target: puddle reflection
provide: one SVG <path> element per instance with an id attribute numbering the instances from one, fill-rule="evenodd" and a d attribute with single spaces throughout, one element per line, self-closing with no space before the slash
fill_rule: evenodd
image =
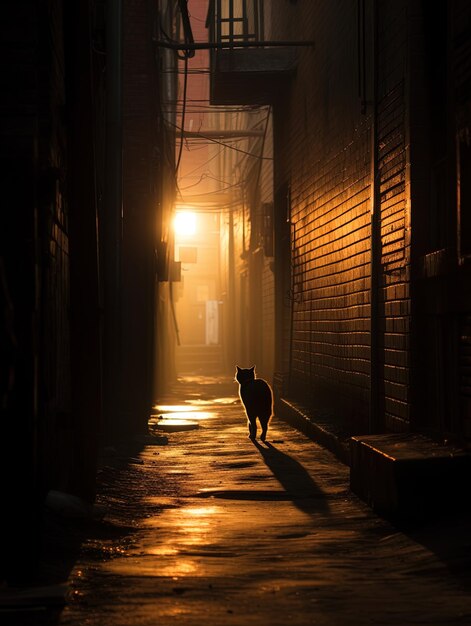
<path id="1" fill-rule="evenodd" d="M 215 413 L 204 411 L 199 411 L 191 413 L 191 420 L 206 419 L 210 419 L 215 417 Z M 170 418 L 175 419 L 184 419 L 186 415 L 184 412 L 169 413 L 162 416 L 162 419 L 166 419 Z"/>
<path id="2" fill-rule="evenodd" d="M 149 554 L 157 556 L 173 556 L 179 553 L 178 549 L 165 546 L 154 547 L 146 548 L 146 554 Z"/>
<path id="3" fill-rule="evenodd" d="M 189 412 L 198 410 L 197 407 L 188 405 L 159 405 L 161 404 L 152 406 L 152 410 L 158 411 L 163 413 L 184 412 Z"/>
<path id="4" fill-rule="evenodd" d="M 200 399 L 190 400 L 189 403 L 191 405 L 203 406 L 219 404 L 233 404 L 238 403 L 238 399 L 234 395 L 229 397 L 223 397 L 210 400 L 204 400 Z M 194 406 L 192 406 L 191 410 L 194 410 Z"/>
<path id="5" fill-rule="evenodd" d="M 211 515 L 212 515 L 217 512 L 218 508 L 219 507 L 213 506 L 207 506 L 203 507 L 193 507 L 184 509 L 184 512 L 190 515 L 198 516 Z"/>
<path id="6" fill-rule="evenodd" d="M 202 420 L 211 419 L 215 417 L 215 413 L 206 411 L 198 411 L 195 409 L 191 409 L 193 410 L 187 412 L 181 411 L 172 412 L 160 414 L 151 415 L 149 421 L 152 422 L 163 421 L 168 422 L 171 420 L 185 420 L 191 418 L 191 420 Z"/>

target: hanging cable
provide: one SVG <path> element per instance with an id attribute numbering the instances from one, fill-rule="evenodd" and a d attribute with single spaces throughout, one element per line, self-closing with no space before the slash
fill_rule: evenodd
<path id="1" fill-rule="evenodd" d="M 185 54 L 185 59 L 191 58 L 195 56 L 195 50 L 193 46 L 195 45 L 194 39 L 191 27 L 188 10 L 188 0 L 178 0 L 178 4 L 179 6 L 182 19 L 184 34 L 185 41 L 185 45 L 188 45 L 188 48 L 184 48 Z"/>
<path id="2" fill-rule="evenodd" d="M 265 149 L 265 147 L 269 123 L 271 111 L 271 107 L 268 107 L 268 112 L 264 124 L 263 138 L 260 150 L 260 154 L 262 157 Z M 262 168 L 262 161 L 260 160 L 256 179 L 255 188 L 258 188 L 261 176 Z"/>
<path id="3" fill-rule="evenodd" d="M 185 120 L 187 97 L 188 73 L 188 58 L 189 57 L 185 56 L 184 61 L 184 66 L 185 70 L 184 74 L 183 95 L 183 100 L 181 118 L 181 128 L 183 132 Z M 175 176 L 177 177 L 178 172 L 182 156 L 184 140 L 184 133 L 182 132 L 180 140 L 179 151 L 177 161 L 175 167 Z M 177 127 L 176 123 L 174 127 Z"/>
<path id="4" fill-rule="evenodd" d="M 169 282 L 169 296 L 170 306 L 174 328 L 176 336 L 177 346 L 181 345 L 178 323 L 176 313 L 174 296 L 173 287 L 173 282 L 171 279 Z"/>
<path id="5" fill-rule="evenodd" d="M 210 137 L 204 136 L 206 135 L 201 135 L 201 138 L 209 142 L 219 144 L 225 148 L 239 152 L 246 155 L 257 159 L 268 160 L 272 161 L 274 157 L 269 157 L 261 156 L 257 154 L 250 152 L 244 150 L 227 144 Z M 183 127 L 168 121 L 169 125 L 170 124 L 182 132 L 183 136 Z M 182 143 L 179 144 L 182 146 Z"/>

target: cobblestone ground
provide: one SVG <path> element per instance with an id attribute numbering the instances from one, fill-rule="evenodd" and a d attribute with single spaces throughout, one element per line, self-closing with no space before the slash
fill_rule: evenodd
<path id="1" fill-rule="evenodd" d="M 267 445 L 253 443 L 247 438 L 246 423 L 235 384 L 225 379 L 182 379 L 164 405 L 183 405 L 199 429 L 165 434 L 168 440 L 147 438 L 139 451 L 109 450 L 101 468 L 99 502 L 106 508 L 105 523 L 113 532 L 84 541 L 79 558 L 70 574 L 68 601 L 57 622 L 62 626 L 199 626 L 244 625 L 281 626 L 391 624 L 471 624 L 469 519 L 442 521 L 404 533 L 377 516 L 349 491 L 348 468 L 303 435 L 275 418 L 270 427 Z"/>

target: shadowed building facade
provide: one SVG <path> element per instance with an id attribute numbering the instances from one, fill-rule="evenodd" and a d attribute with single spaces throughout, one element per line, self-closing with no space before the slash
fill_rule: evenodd
<path id="1" fill-rule="evenodd" d="M 360 1 L 356 3 L 280 2 L 250 2 L 245 13 L 233 3 L 212 2 L 208 19 L 213 38 L 225 42 L 225 49 L 212 51 L 212 104 L 270 104 L 273 110 L 275 285 L 275 384 L 279 394 L 303 407 L 343 416 L 350 434 L 419 431 L 466 444 L 470 438 L 469 335 L 470 310 L 467 183 L 470 86 L 469 63 L 469 8 L 466 2 L 443 2 L 433 7 L 423 2 Z M 284 47 L 237 47 L 237 40 L 253 46 L 255 40 L 289 43 Z M 236 19 L 227 27 L 231 4 Z M 249 218 L 253 229 L 257 222 L 254 209 Z"/>

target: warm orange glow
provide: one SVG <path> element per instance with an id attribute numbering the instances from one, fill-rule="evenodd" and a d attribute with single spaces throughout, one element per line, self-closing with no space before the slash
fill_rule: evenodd
<path id="1" fill-rule="evenodd" d="M 164 413 L 151 417 L 155 422 L 155 418 L 165 420 L 167 424 L 172 420 L 195 420 L 199 419 L 201 420 L 215 418 L 215 412 L 201 411 L 195 410 L 190 412 L 184 411 L 178 412 Z"/>
<path id="2" fill-rule="evenodd" d="M 189 405 L 169 405 L 159 404 L 152 407 L 153 409 L 164 413 L 185 412 L 190 412 L 198 410 L 197 407 Z"/>
<path id="3" fill-rule="evenodd" d="M 196 234 L 196 213 L 189 211 L 178 211 L 175 216 L 174 221 L 174 227 L 176 235 L 182 237 L 190 237 Z"/>
<path id="4" fill-rule="evenodd" d="M 218 507 L 214 506 L 203 506 L 199 507 L 187 507 L 184 511 L 188 514 L 194 516 L 207 516 L 215 514 L 218 510 Z"/>

